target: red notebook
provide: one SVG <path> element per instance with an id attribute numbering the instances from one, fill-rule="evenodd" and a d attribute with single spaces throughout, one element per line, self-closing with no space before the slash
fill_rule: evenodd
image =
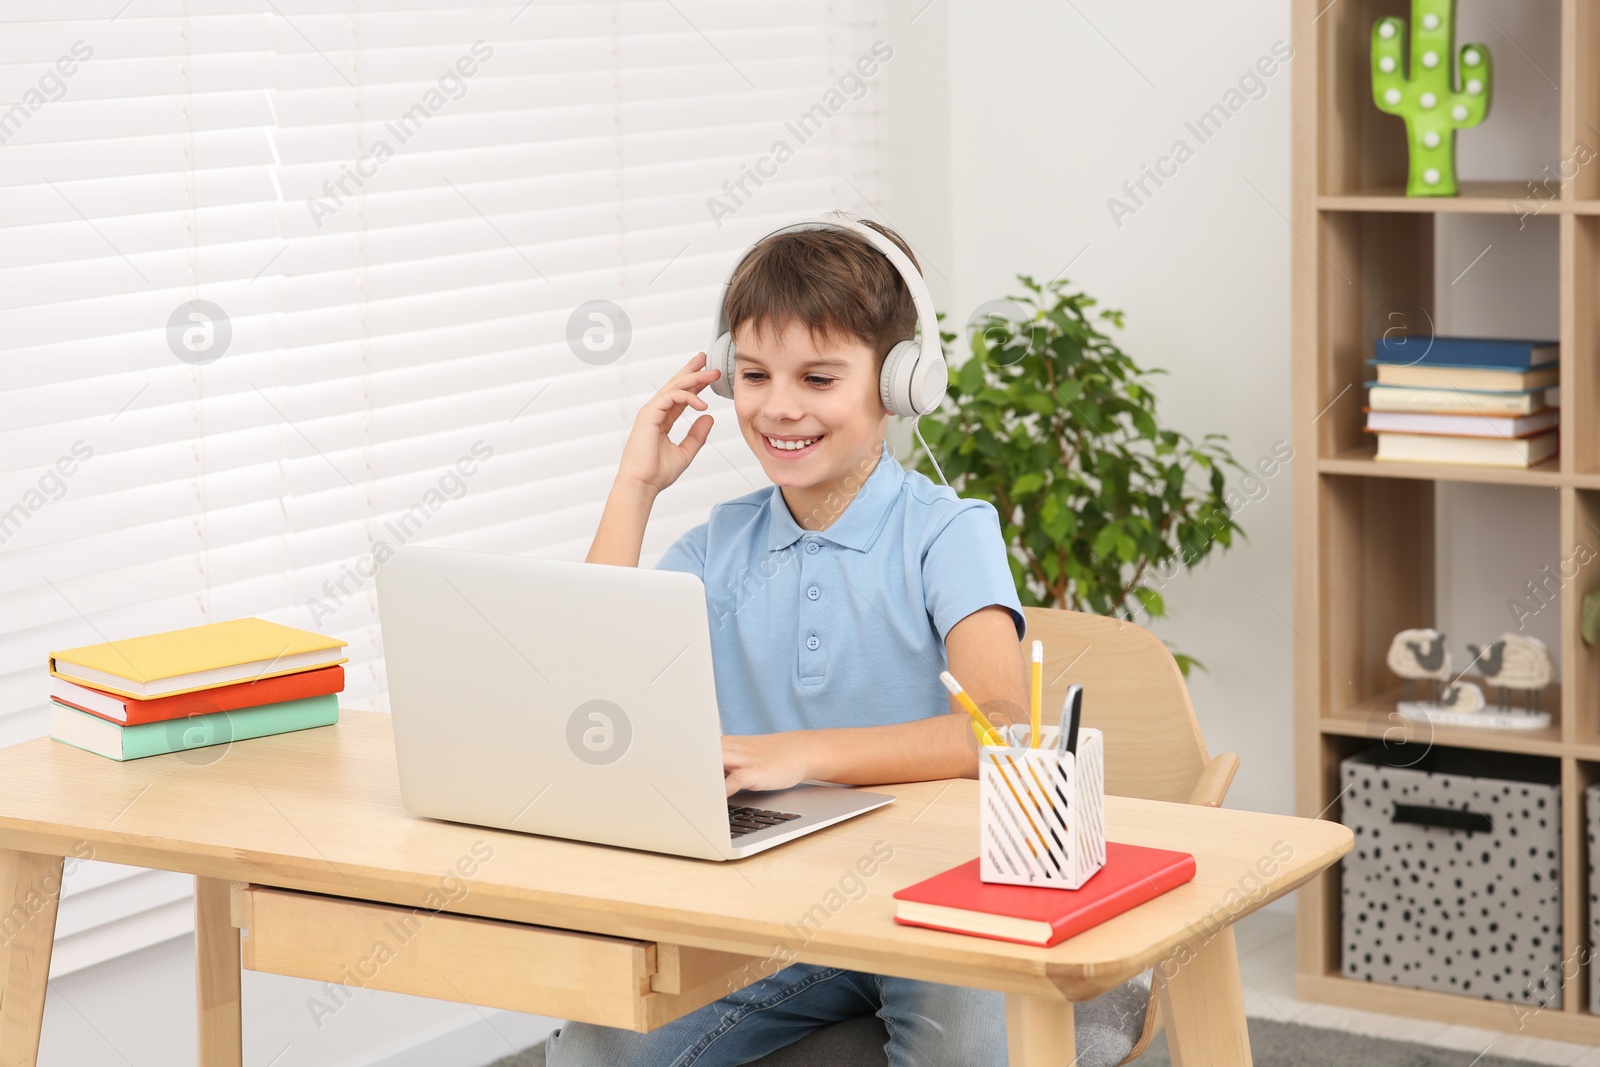
<path id="1" fill-rule="evenodd" d="M 1078 889 L 986 883 L 980 880 L 978 858 L 893 893 L 898 903 L 895 921 L 901 923 L 1046 947 L 1056 944 L 1193 879 L 1196 865 L 1192 854 L 1107 841 L 1107 864 Z"/>
<path id="2" fill-rule="evenodd" d="M 344 686 L 343 665 L 335 665 L 252 681 L 240 682 L 192 692 L 142 699 L 105 692 L 58 677 L 51 676 L 50 696 L 55 701 L 125 726 L 133 726 L 341 692 Z"/>

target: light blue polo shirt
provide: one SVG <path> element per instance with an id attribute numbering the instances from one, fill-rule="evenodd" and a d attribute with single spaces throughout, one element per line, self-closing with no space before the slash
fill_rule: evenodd
<path id="1" fill-rule="evenodd" d="M 956 622 L 989 604 L 1011 609 L 1020 641 L 1027 627 L 1009 568 L 996 509 L 986 501 L 963 499 L 919 473 L 906 471 L 884 445 L 872 473 L 839 517 L 824 531 L 807 531 L 796 522 L 776 485 L 713 506 L 708 521 L 688 531 L 663 554 L 655 567 L 694 574 L 705 583 L 717 697 L 724 734 L 747 735 L 791 730 L 899 724 L 949 712 L 949 695 L 937 677 L 948 666 L 943 641 Z"/>

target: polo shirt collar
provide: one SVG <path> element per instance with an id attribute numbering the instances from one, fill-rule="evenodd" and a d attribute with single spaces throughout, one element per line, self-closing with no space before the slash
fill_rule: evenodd
<path id="1" fill-rule="evenodd" d="M 809 531 L 800 526 L 790 512 L 779 487 L 773 486 L 768 503 L 769 549 L 775 551 L 789 547 L 806 534 L 858 551 L 867 551 L 875 539 L 905 479 L 905 471 L 889 450 L 886 441 L 881 444 L 878 462 L 870 475 L 839 517 L 824 531 Z"/>

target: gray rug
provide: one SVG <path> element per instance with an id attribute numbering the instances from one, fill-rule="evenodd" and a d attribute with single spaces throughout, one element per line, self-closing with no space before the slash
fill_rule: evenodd
<path id="1" fill-rule="evenodd" d="M 1255 1067 L 1427 1067 L 1537 1067 L 1544 1067 L 1530 1061 L 1505 1058 L 1489 1054 L 1475 1060 L 1476 1051 L 1467 1052 L 1410 1042 L 1368 1037 L 1344 1031 L 1290 1024 L 1261 1018 L 1248 1018 L 1252 1057 Z M 1135 1063 L 1140 1067 L 1171 1067 L 1164 1029 L 1152 1042 L 1148 1052 Z"/>
<path id="2" fill-rule="evenodd" d="M 1530 1061 L 1508 1059 L 1490 1054 L 1473 1061 L 1474 1054 L 1415 1043 L 1368 1037 L 1342 1031 L 1289 1024 L 1265 1019 L 1249 1018 L 1248 1025 L 1255 1067 L 1437 1067 L 1461 1067 L 1471 1061 L 1472 1067 L 1542 1067 Z M 495 1062 L 488 1067 L 545 1067 L 543 1044 Z M 1164 1031 L 1155 1038 L 1145 1055 L 1135 1062 L 1141 1067 L 1170 1067 Z"/>

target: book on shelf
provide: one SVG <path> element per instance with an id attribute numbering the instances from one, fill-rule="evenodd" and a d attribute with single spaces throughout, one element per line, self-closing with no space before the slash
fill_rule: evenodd
<path id="1" fill-rule="evenodd" d="M 979 857 L 894 892 L 897 923 L 1047 947 L 1101 923 L 1191 880 L 1196 872 L 1192 854 L 1107 841 L 1107 863 L 1079 889 L 988 883 L 981 881 Z"/>
<path id="2" fill-rule="evenodd" d="M 54 701 L 51 705 L 51 735 L 52 739 L 120 762 L 334 724 L 338 718 L 338 699 L 332 693 L 308 698 L 139 725 L 126 726 Z"/>
<path id="3" fill-rule="evenodd" d="M 1543 388 L 1557 384 L 1559 377 L 1559 367 L 1549 367 L 1527 370 L 1492 368 L 1477 366 L 1464 367 L 1439 364 L 1407 364 L 1385 363 L 1373 360 L 1378 384 L 1448 389 L 1497 391 L 1518 391 Z"/>
<path id="4" fill-rule="evenodd" d="M 1387 432 L 1378 434 L 1377 460 L 1382 461 L 1418 462 L 1518 468 L 1530 467 L 1556 454 L 1558 447 L 1559 431 L 1552 430 L 1529 437 L 1515 439 Z"/>
<path id="5" fill-rule="evenodd" d="M 1480 366 L 1493 368 L 1526 370 L 1559 361 L 1560 350 L 1558 341 L 1386 334 L 1374 341 L 1374 357 L 1380 363 L 1417 364 L 1439 364 L 1460 367 Z"/>
<path id="6" fill-rule="evenodd" d="M 1492 416 L 1458 413 L 1400 412 L 1374 411 L 1368 408 L 1366 429 L 1377 433 L 1394 432 L 1504 438 L 1519 438 L 1533 435 L 1558 426 L 1559 409 L 1547 409 L 1522 416 Z"/>
<path id="7" fill-rule="evenodd" d="M 1530 414 L 1547 407 L 1559 407 L 1559 389 L 1546 387 L 1509 391 L 1492 391 L 1383 385 L 1370 381 L 1365 383 L 1368 389 L 1368 405 L 1371 411 L 1404 411 L 1468 413 L 1489 416 L 1517 416 Z"/>
<path id="8" fill-rule="evenodd" d="M 347 662 L 341 651 L 348 642 L 257 618 L 242 618 L 49 653 L 49 672 L 53 676 L 119 696 L 139 698 L 174 695 L 321 668 Z"/>
<path id="9" fill-rule="evenodd" d="M 344 689 L 344 668 L 340 664 L 326 667 L 173 695 L 141 699 L 123 696 L 80 685 L 60 677 L 52 677 L 49 695 L 53 701 L 130 726 L 222 711 L 228 711 L 340 692 Z"/>

